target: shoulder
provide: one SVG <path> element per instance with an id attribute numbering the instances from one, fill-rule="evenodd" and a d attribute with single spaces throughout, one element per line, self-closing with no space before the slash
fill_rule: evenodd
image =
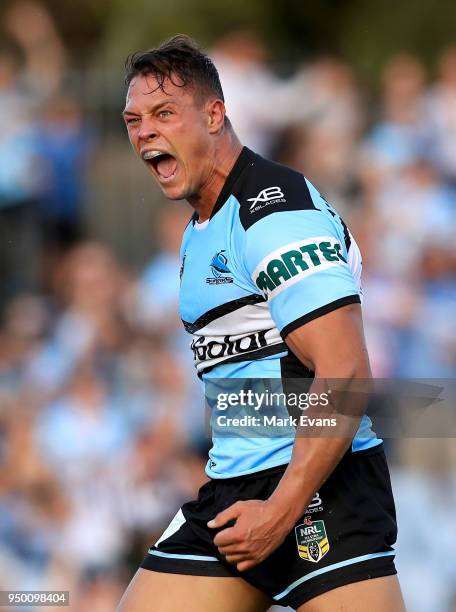
<path id="1" fill-rule="evenodd" d="M 306 180 L 302 174 L 290 168 L 263 158 L 257 154 L 252 154 L 251 160 L 232 194 L 240 204 L 239 215 L 241 224 L 245 231 L 260 220 L 277 212 L 303 210 L 315 210 L 315 205 Z"/>

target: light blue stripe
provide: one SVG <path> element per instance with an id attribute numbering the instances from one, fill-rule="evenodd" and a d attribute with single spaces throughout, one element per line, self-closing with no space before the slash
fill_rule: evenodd
<path id="1" fill-rule="evenodd" d="M 183 559 L 190 560 L 219 562 L 219 559 L 210 556 L 206 556 L 179 554 L 172 554 L 154 550 L 149 548 L 148 553 L 149 554 L 167 558 L 178 559 Z"/>
<path id="2" fill-rule="evenodd" d="M 286 589 L 272 598 L 275 600 L 281 599 L 287 595 L 294 589 L 301 584 L 315 577 L 324 573 L 350 565 L 375 558 L 393 555 L 397 553 L 394 551 L 389 551 L 364 555 L 360 556 L 333 564 L 312 572 L 294 582 Z"/>

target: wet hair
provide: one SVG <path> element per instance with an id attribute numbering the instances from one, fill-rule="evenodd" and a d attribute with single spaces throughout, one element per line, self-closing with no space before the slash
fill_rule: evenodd
<path id="1" fill-rule="evenodd" d="M 125 63 L 126 74 L 125 81 L 128 86 L 136 75 L 151 75 L 156 78 L 159 88 L 165 92 L 166 79 L 176 86 L 192 88 L 196 96 L 203 100 L 214 97 L 225 101 L 217 69 L 210 58 L 202 51 L 194 40 L 185 35 L 177 35 L 162 43 L 156 48 L 141 52 L 137 52 L 129 56 Z"/>

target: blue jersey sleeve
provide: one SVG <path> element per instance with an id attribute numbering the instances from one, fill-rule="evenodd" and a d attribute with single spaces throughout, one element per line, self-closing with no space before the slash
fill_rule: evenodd
<path id="1" fill-rule="evenodd" d="M 309 184 L 316 207 L 312 209 L 283 211 L 279 213 L 267 215 L 247 229 L 245 239 L 244 262 L 246 269 L 258 292 L 262 293 L 268 302 L 271 315 L 283 338 L 291 331 L 311 320 L 349 303 L 360 302 L 359 271 L 355 268 L 346 243 L 350 238 L 347 230 L 336 213 L 332 210 L 313 187 Z"/>

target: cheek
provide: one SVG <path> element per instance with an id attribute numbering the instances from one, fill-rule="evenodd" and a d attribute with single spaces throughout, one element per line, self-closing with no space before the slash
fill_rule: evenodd
<path id="1" fill-rule="evenodd" d="M 199 132 L 198 137 L 193 139 L 191 146 L 189 149 L 189 161 L 193 168 L 202 168 L 207 165 L 208 161 L 212 154 L 211 143 L 206 137 L 204 133 Z"/>
<path id="2" fill-rule="evenodd" d="M 130 142 L 132 145 L 132 146 L 136 148 L 136 144 L 138 140 L 137 135 L 137 130 L 135 130 L 132 128 L 127 128 L 128 137 Z"/>
<path id="3" fill-rule="evenodd" d="M 206 127 L 199 116 L 193 116 L 186 121 L 180 124 L 178 131 L 178 137 L 184 148 L 187 153 L 192 155 L 204 153 L 207 154 L 208 138 Z"/>
<path id="4" fill-rule="evenodd" d="M 193 183 L 199 183 L 202 179 L 205 172 L 204 170 L 207 163 L 207 151 L 202 147 L 193 146 L 192 148 L 187 151 L 186 160 L 184 164 L 184 168 L 187 180 Z"/>
<path id="5" fill-rule="evenodd" d="M 187 180 L 194 181 L 199 181 L 203 173 L 208 161 L 208 154 L 210 154 L 210 141 L 201 122 L 200 117 L 192 117 L 176 126 L 174 143 L 175 145 L 175 150 L 182 168 L 187 176 Z"/>

